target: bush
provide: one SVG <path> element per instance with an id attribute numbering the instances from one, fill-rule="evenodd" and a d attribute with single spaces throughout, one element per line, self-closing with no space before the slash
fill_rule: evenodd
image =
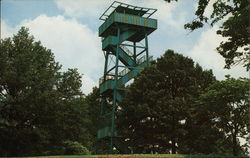
<path id="1" fill-rule="evenodd" d="M 76 141 L 65 141 L 64 144 L 64 154 L 67 155 L 86 155 L 90 154 L 89 150 L 80 143 Z"/>

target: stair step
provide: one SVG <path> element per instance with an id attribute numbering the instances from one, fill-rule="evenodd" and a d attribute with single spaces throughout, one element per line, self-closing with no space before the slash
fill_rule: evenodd
<path id="1" fill-rule="evenodd" d="M 149 63 L 146 62 L 148 61 L 143 61 L 145 62 L 140 63 L 140 65 L 139 65 L 131 71 L 130 71 L 122 77 L 119 80 L 118 78 L 117 85 L 120 87 L 124 86 L 127 82 L 136 76 L 137 76 L 137 74 L 141 72 Z M 108 90 L 109 89 L 113 89 L 115 87 L 114 82 L 114 80 L 106 80 L 106 81 L 100 84 L 100 92 L 101 94 Z M 149 58 L 149 61 L 153 60 L 151 59 L 153 58 Z"/>
<path id="2" fill-rule="evenodd" d="M 119 60 L 126 66 L 130 66 L 130 70 L 131 68 L 131 66 L 135 66 L 136 64 L 136 63 L 125 51 L 125 50 L 120 47 L 118 48 Z M 118 49 L 114 48 L 113 48 L 114 52 Z"/>

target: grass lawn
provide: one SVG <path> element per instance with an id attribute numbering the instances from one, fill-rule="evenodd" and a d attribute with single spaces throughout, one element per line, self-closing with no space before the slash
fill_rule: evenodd
<path id="1" fill-rule="evenodd" d="M 87 155 L 75 156 L 77 155 L 72 156 L 68 155 L 70 156 L 47 156 L 31 157 L 28 158 L 187 158 L 189 157 L 185 157 L 188 155 L 183 156 L 185 155 L 177 155 L 163 154 L 153 155 L 145 154 L 141 154 L 139 155 Z"/>
<path id="2" fill-rule="evenodd" d="M 140 154 L 136 155 L 76 155 L 52 156 L 46 156 L 28 157 L 29 158 L 250 158 L 246 156 L 244 157 L 228 157 L 212 155 L 183 155 L 175 154 L 177 155 L 165 154 L 155 154 L 157 155 L 149 154 Z"/>

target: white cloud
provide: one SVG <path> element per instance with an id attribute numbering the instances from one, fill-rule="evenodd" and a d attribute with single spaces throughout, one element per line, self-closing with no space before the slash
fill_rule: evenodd
<path id="1" fill-rule="evenodd" d="M 5 37 L 9 36 L 17 31 L 21 26 L 25 26 L 29 28 L 32 35 L 34 35 L 35 39 L 40 40 L 44 46 L 52 50 L 55 56 L 56 61 L 63 65 L 63 69 L 65 70 L 68 68 L 77 68 L 80 73 L 84 74 L 83 82 L 84 80 L 87 83 L 83 83 L 83 90 L 85 93 L 89 93 L 94 85 L 97 85 L 98 78 L 101 74 L 103 65 L 103 54 L 101 50 L 101 42 L 96 32 L 92 32 L 86 25 L 80 24 L 74 19 L 67 20 L 62 16 L 49 17 L 45 15 L 41 15 L 34 19 L 30 20 L 23 21 L 20 25 L 15 28 L 9 28 L 4 22 L 2 33 Z"/>
<path id="2" fill-rule="evenodd" d="M 174 27 L 178 29 L 183 29 L 183 25 L 185 24 L 186 13 L 184 11 L 179 15 L 174 14 L 175 9 L 183 2 L 179 1 L 181 2 L 176 2 L 168 3 L 163 0 L 149 0 L 147 1 L 140 1 L 139 5 L 141 5 L 150 8 L 156 8 L 157 10 L 157 11 L 153 17 L 157 19 L 159 22 L 159 26 L 163 26 L 165 27 L 167 26 L 165 25 Z"/>
<path id="3" fill-rule="evenodd" d="M 208 3 L 208 4 L 204 12 L 204 16 L 209 17 L 210 17 L 211 13 L 212 15 L 213 9 L 213 4 L 218 0 L 210 0 Z M 195 4 L 194 2 L 194 10 L 196 11 L 198 8 L 198 0 Z"/>
<path id="4" fill-rule="evenodd" d="M 199 40 L 188 53 L 189 56 L 205 68 L 208 69 L 212 69 L 217 78 L 221 80 L 225 79 L 225 75 L 229 74 L 234 77 L 248 77 L 248 74 L 245 69 L 241 66 L 234 66 L 230 69 L 224 69 L 224 65 L 225 65 L 224 59 L 220 54 L 216 52 L 216 48 L 222 40 L 226 40 L 216 34 L 216 29 L 217 31 L 218 27 L 214 27 L 202 32 L 202 33 Z"/>
<path id="5" fill-rule="evenodd" d="M 61 9 L 64 11 L 65 15 L 73 17 L 82 18 L 93 18 L 95 21 L 103 13 L 114 0 L 92 0 L 87 2 L 82 0 L 54 0 L 59 9 Z M 144 7 L 153 8 L 158 9 L 154 16 L 153 17 L 158 19 L 160 24 L 161 22 L 163 27 L 165 24 L 178 28 L 183 29 L 183 25 L 185 20 L 186 15 L 184 12 L 178 16 L 174 15 L 173 12 L 175 8 L 179 5 L 180 5 L 180 2 L 176 3 L 178 2 L 167 3 L 163 0 L 149 0 L 145 1 L 133 0 L 135 1 L 129 0 L 120 0 L 120 2 L 122 2 L 133 5 Z"/>
<path id="6" fill-rule="evenodd" d="M 104 0 L 92 0 L 88 1 L 80 0 L 54 0 L 59 9 L 60 9 L 64 10 L 65 14 L 72 17 L 86 17 L 100 15 L 101 15 L 100 12 L 101 11 L 108 7 L 107 6 L 108 2 Z"/>
<path id="7" fill-rule="evenodd" d="M 83 85 L 82 89 L 85 94 L 88 94 L 92 92 L 93 87 L 97 86 L 97 84 L 98 83 L 94 82 L 94 80 L 89 77 L 85 75 L 84 75 L 82 79 Z"/>
<path id="8" fill-rule="evenodd" d="M 8 38 L 6 37 L 11 37 L 12 36 L 15 31 L 16 33 L 16 29 L 8 26 L 4 20 L 1 20 L 1 39 Z"/>
<path id="9" fill-rule="evenodd" d="M 218 0 L 210 0 L 205 10 L 204 15 L 204 16 L 209 17 L 210 17 L 213 11 L 213 4 Z"/>

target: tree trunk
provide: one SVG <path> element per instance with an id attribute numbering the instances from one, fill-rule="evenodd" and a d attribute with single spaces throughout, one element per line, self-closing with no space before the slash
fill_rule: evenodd
<path id="1" fill-rule="evenodd" d="M 176 120 L 175 115 L 176 114 L 172 113 L 172 132 L 174 132 L 171 138 L 171 142 L 172 154 L 176 154 L 176 132 L 175 134 L 176 130 L 175 121 Z M 174 97 L 173 98 L 174 100 Z"/>
<path id="2" fill-rule="evenodd" d="M 234 133 L 233 135 L 233 155 L 236 156 L 237 156 L 237 148 L 236 150 L 237 147 L 236 142 L 237 144 L 236 139 L 236 137 Z"/>
<path id="3" fill-rule="evenodd" d="M 172 154 L 176 154 L 176 142 L 174 136 L 171 141 L 172 142 L 171 145 L 172 150 Z"/>
<path id="4" fill-rule="evenodd" d="M 237 144 L 237 135 L 238 131 L 237 126 L 238 125 L 234 124 L 234 130 L 232 134 L 233 139 L 232 137 L 233 141 L 233 155 L 236 156 L 238 155 Z"/>

